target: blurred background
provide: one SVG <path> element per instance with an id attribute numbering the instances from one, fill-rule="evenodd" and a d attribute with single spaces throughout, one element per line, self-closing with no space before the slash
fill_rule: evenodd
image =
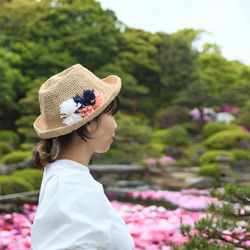
<path id="1" fill-rule="evenodd" d="M 0 188 L 0 195 L 6 195 L 32 191 L 37 199 L 28 202 L 36 204 L 42 176 L 42 171 L 35 169 L 32 158 L 32 150 L 39 140 L 33 129 L 33 123 L 39 114 L 38 91 L 41 85 L 51 76 L 78 62 L 102 78 L 114 74 L 121 77 L 123 85 L 120 95 L 121 105 L 120 112 L 115 116 L 118 126 L 115 139 L 109 152 L 105 154 L 95 154 L 91 161 L 91 170 L 94 176 L 102 182 L 107 192 L 109 188 L 109 199 L 117 199 L 120 194 L 131 197 L 135 194 L 127 191 L 152 189 L 179 190 L 189 188 L 204 189 L 212 187 L 219 187 L 227 183 L 232 183 L 243 186 L 249 186 L 250 180 L 250 46 L 250 23 L 249 18 L 250 2 L 246 0 L 153 0 L 14 0 L 0 0 Z M 6 224 L 11 224 L 8 218 L 2 220 L 0 237 L 10 238 L 7 232 Z M 186 203 L 164 202 L 158 204 L 173 209 Z M 31 224 L 35 209 L 26 205 L 26 210 Z M 1 203 L 1 211 L 12 211 L 14 207 L 6 205 L 2 198 Z M 149 241 L 149 245 L 169 244 L 163 236 L 162 241 Z M 187 209 L 194 209 L 194 204 L 201 204 L 197 209 L 203 209 L 205 205 L 193 200 Z M 147 193 L 144 197 L 151 197 L 155 205 L 160 198 Z M 138 249 L 170 249 L 168 248 L 143 248 L 143 243 L 137 241 Z M 248 192 L 229 189 L 229 194 Z M 10 248 L 7 243 L 0 249 L 22 249 L 17 247 Z M 156 236 L 167 230 L 157 228 Z M 27 250 L 29 246 L 29 228 L 27 239 Z M 177 237 L 172 231 L 169 235 Z"/>

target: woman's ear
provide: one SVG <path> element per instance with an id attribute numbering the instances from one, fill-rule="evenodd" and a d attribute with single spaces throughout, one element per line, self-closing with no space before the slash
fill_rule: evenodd
<path id="1" fill-rule="evenodd" d="M 91 121 L 89 122 L 85 125 L 85 126 L 87 133 L 91 134 L 92 133 L 97 129 L 97 122 L 95 121 Z"/>

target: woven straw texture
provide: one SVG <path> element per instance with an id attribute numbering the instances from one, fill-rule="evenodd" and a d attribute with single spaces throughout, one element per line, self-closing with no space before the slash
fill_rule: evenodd
<path id="1" fill-rule="evenodd" d="M 44 139 L 56 137 L 67 134 L 77 129 L 92 120 L 106 108 L 118 94 L 121 88 L 121 79 L 117 76 L 109 76 L 106 78 L 101 80 L 91 72 L 80 64 L 76 64 L 60 73 L 57 74 L 49 78 L 41 87 L 39 91 L 40 110 L 41 114 L 34 123 L 34 128 L 40 138 Z M 60 118 L 60 106 L 63 102 L 72 98 L 77 95 L 83 96 L 83 90 L 88 90 L 86 89 L 92 90 L 94 89 L 95 93 L 103 94 L 104 98 L 104 103 L 90 114 L 79 121 L 69 125 L 63 123 L 64 118 Z"/>

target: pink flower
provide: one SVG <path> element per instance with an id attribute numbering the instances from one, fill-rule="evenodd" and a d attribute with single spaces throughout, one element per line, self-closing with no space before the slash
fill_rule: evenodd
<path id="1" fill-rule="evenodd" d="M 157 160 L 153 158 L 149 158 L 145 160 L 147 161 L 146 162 L 150 164 L 156 164 Z"/>
<path id="2" fill-rule="evenodd" d="M 94 110 L 101 106 L 104 102 L 104 96 L 101 94 L 96 94 L 96 96 L 95 101 L 96 101 L 94 105 L 92 105 L 92 106 Z"/>
<path id="3" fill-rule="evenodd" d="M 166 163 L 176 161 L 171 157 L 167 156 L 163 156 L 165 157 L 160 158 L 160 162 L 162 163 Z"/>
<path id="4" fill-rule="evenodd" d="M 84 117 L 90 114 L 94 111 L 93 106 L 85 106 L 85 107 L 78 109 L 77 112 L 81 114 L 81 117 Z"/>
<path id="5" fill-rule="evenodd" d="M 250 133 L 250 132 L 247 127 L 240 125 L 238 125 L 238 128 L 248 133 Z"/>

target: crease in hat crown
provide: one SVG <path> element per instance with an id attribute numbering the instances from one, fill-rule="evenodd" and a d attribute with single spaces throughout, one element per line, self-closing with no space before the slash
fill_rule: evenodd
<path id="1" fill-rule="evenodd" d="M 79 64 L 77 64 L 49 78 L 40 88 L 39 93 L 40 110 L 41 114 L 34 123 L 34 128 L 40 138 L 44 139 L 56 137 L 67 134 L 77 129 L 92 120 L 104 110 L 115 98 L 121 90 L 121 79 L 117 76 L 111 75 L 103 79 L 99 78 L 86 68 Z M 97 93 L 103 94 L 104 99 L 104 103 L 90 114 L 80 120 L 69 125 L 63 124 L 63 119 L 60 114 L 60 106 L 63 102 L 72 98 L 77 95 L 82 95 L 83 91 L 88 89 L 93 90 Z"/>

